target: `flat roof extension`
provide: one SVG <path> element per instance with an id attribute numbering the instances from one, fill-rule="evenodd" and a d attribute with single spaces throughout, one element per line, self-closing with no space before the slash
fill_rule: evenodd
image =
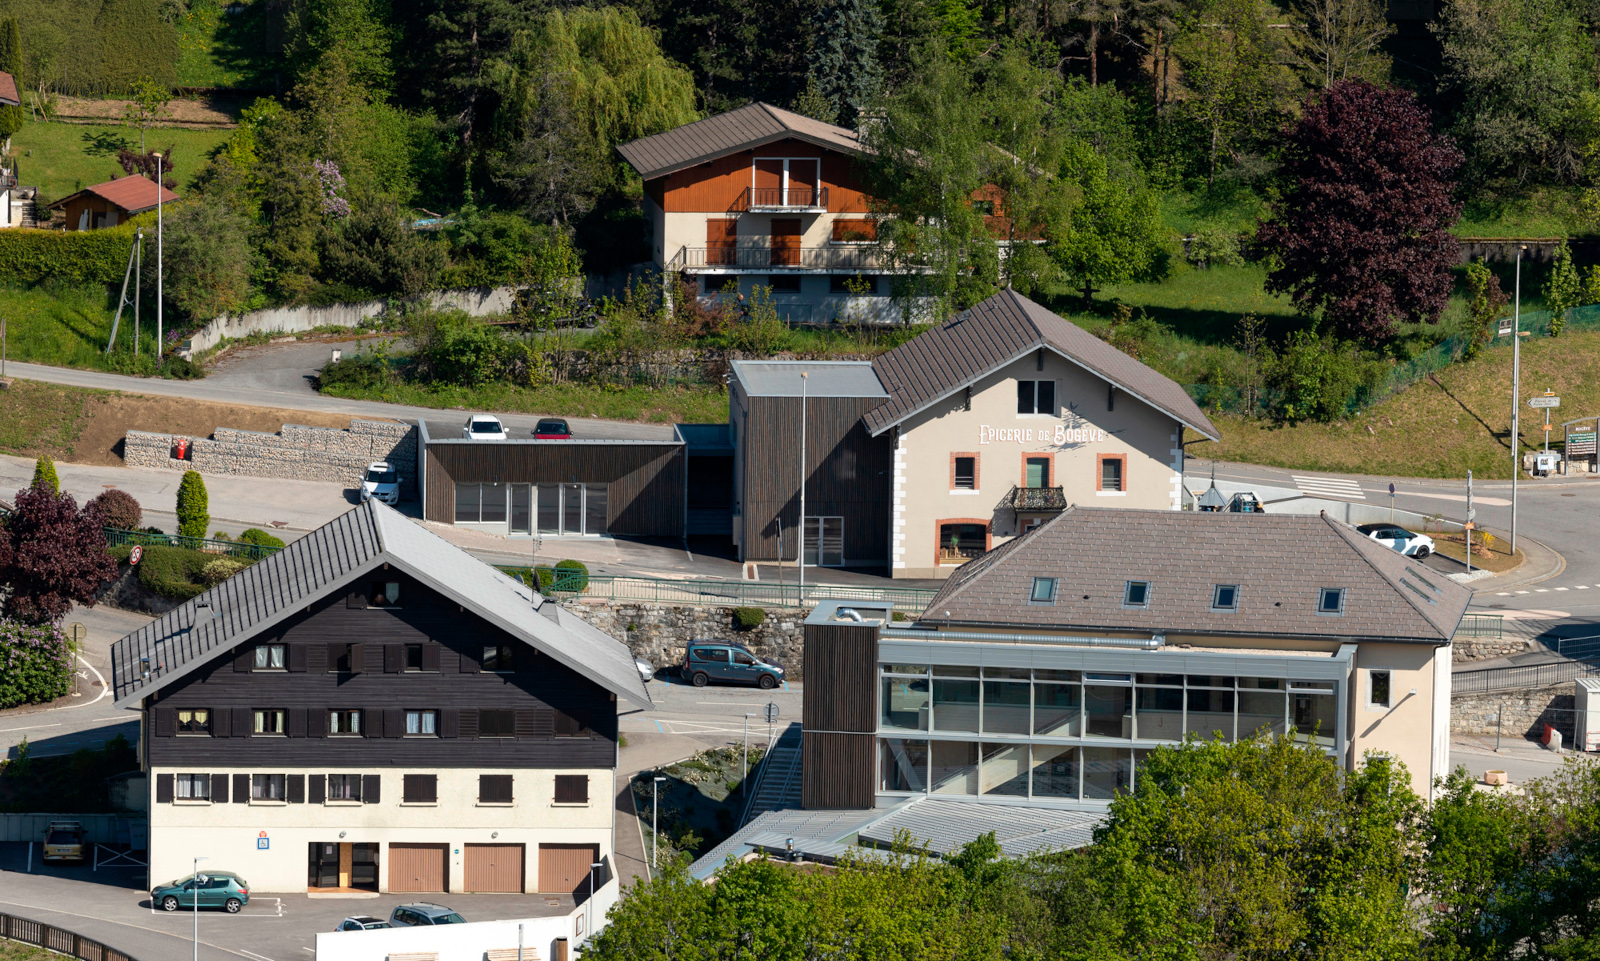
<path id="1" fill-rule="evenodd" d="M 738 360 L 730 364 L 733 374 L 746 396 L 784 397 L 802 397 L 802 373 L 806 373 L 804 393 L 808 397 L 889 398 L 888 394 L 869 361 L 763 361 Z"/>

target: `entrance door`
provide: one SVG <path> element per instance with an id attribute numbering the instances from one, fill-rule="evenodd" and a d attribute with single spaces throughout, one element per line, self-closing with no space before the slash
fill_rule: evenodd
<path id="1" fill-rule="evenodd" d="M 843 566 L 842 549 L 842 516 L 806 517 L 805 565 L 810 566 Z"/>
<path id="2" fill-rule="evenodd" d="M 800 266 L 801 223 L 800 219 L 774 218 L 771 222 L 771 266 Z"/>
<path id="3" fill-rule="evenodd" d="M 523 858 L 524 846 L 519 844 L 466 844 L 464 852 L 464 872 L 465 890 L 470 893 L 522 893 L 524 884 Z"/>
<path id="4" fill-rule="evenodd" d="M 539 861 L 538 872 L 540 893 L 576 893 L 580 891 L 587 893 L 591 864 L 598 862 L 598 845 L 541 844 L 538 849 Z"/>
<path id="5" fill-rule="evenodd" d="M 336 842 L 329 843 L 319 842 L 309 843 L 308 886 L 334 888 L 341 886 L 339 873 L 340 861 L 340 844 Z"/>
<path id="6" fill-rule="evenodd" d="M 447 845 L 435 844 L 412 844 L 390 843 L 389 848 L 389 889 L 391 893 L 442 892 L 447 891 Z"/>
<path id="7" fill-rule="evenodd" d="M 1050 476 L 1050 457 L 1028 457 L 1026 461 L 1026 470 L 1025 487 L 1030 488 L 1042 488 L 1052 486 Z"/>
<path id="8" fill-rule="evenodd" d="M 726 218 L 707 218 L 706 255 L 706 266 L 731 266 L 736 264 L 737 234 L 737 220 Z"/>
<path id="9" fill-rule="evenodd" d="M 512 484 L 511 492 L 510 532 L 514 534 L 531 534 L 532 512 L 531 502 L 533 487 L 528 484 Z"/>

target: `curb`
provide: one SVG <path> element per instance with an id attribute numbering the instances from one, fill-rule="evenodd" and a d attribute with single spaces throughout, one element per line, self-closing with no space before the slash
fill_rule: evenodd
<path id="1" fill-rule="evenodd" d="M 1567 565 L 1565 557 L 1540 541 L 1525 536 L 1521 539 L 1536 550 L 1524 550 L 1524 564 L 1514 570 L 1473 581 L 1467 585 L 1477 594 L 1502 591 L 1539 583 L 1556 577 L 1563 573 Z M 1543 569 L 1529 572 L 1529 568 L 1536 565 L 1549 565 Z M 1535 560 L 1535 555 L 1546 555 Z"/>

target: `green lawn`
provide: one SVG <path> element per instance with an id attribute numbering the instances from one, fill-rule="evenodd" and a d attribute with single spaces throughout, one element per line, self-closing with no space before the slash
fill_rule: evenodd
<path id="1" fill-rule="evenodd" d="M 274 71 L 281 68 L 281 6 L 264 0 L 194 0 L 176 22 L 180 51 L 177 69 L 178 84 L 187 87 L 218 87 L 246 89 L 270 92 L 274 86 Z"/>
<path id="2" fill-rule="evenodd" d="M 0 961 L 58 961 L 62 956 L 43 949 L 19 942 L 0 940 Z"/>
<path id="3" fill-rule="evenodd" d="M 0 313 L 7 321 L 6 358 L 15 361 L 27 361 L 59 366 L 144 373 L 128 357 L 132 344 L 132 310 L 126 310 L 118 337 L 118 351 L 109 358 L 104 354 L 114 315 L 116 294 L 96 284 L 80 288 L 45 285 L 31 288 L 0 288 Z M 154 308 L 147 298 L 141 319 L 141 355 L 150 357 L 154 347 Z"/>
<path id="4" fill-rule="evenodd" d="M 85 187 L 125 175 L 116 160 L 118 149 L 139 146 L 139 130 L 122 126 L 29 122 L 12 137 L 12 147 L 18 161 L 20 183 L 39 186 L 41 204 L 51 202 Z M 202 169 L 210 152 L 228 138 L 230 130 L 158 128 L 146 132 L 146 149 L 171 149 L 176 160 L 176 178 L 181 196 Z"/>
<path id="5" fill-rule="evenodd" d="M 722 388 L 652 388 L 640 386 L 621 388 L 573 384 L 554 384 L 536 388 L 521 388 L 506 384 L 492 384 L 475 388 L 434 385 L 400 384 L 377 390 L 330 388 L 323 392 L 336 396 L 443 409 L 478 409 L 660 423 L 702 423 L 727 421 L 727 394 Z"/>

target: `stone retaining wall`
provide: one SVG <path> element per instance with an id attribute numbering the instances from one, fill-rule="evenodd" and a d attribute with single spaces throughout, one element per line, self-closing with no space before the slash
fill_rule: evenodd
<path id="1" fill-rule="evenodd" d="M 189 437 L 189 458 L 181 460 L 173 456 L 180 435 L 130 431 L 125 435 L 123 457 L 128 466 L 239 476 L 250 476 L 334 482 L 358 487 L 369 463 L 385 459 L 397 467 L 402 479 L 402 499 L 416 497 L 417 428 L 410 424 L 352 419 L 348 429 L 326 428 L 286 424 L 276 434 L 219 427 L 210 439 Z"/>
<path id="2" fill-rule="evenodd" d="M 1541 734 L 1547 722 L 1562 731 L 1566 743 L 1570 744 L 1574 726 L 1573 681 L 1568 680 L 1540 688 L 1453 696 L 1451 702 L 1451 733 L 1456 734 L 1473 734 L 1493 736 L 1498 732 L 1505 738 L 1519 739 Z M 1498 714 L 1504 709 L 1503 727 L 1499 723 Z"/>
<path id="3" fill-rule="evenodd" d="M 1528 650 L 1529 645 L 1526 639 L 1513 637 L 1503 638 L 1457 638 L 1452 643 L 1453 650 L 1452 659 L 1457 663 L 1466 661 L 1483 660 L 1523 653 Z"/>
<path id="4" fill-rule="evenodd" d="M 732 640 L 744 645 L 760 657 L 781 663 L 789 680 L 802 679 L 803 622 L 810 608 L 768 609 L 763 624 L 747 631 L 734 627 L 732 607 L 673 606 L 647 603 L 608 601 L 575 597 L 562 600 L 562 605 L 613 637 L 625 640 L 633 654 L 647 659 L 659 669 L 681 665 L 688 641 L 695 639 Z"/>

